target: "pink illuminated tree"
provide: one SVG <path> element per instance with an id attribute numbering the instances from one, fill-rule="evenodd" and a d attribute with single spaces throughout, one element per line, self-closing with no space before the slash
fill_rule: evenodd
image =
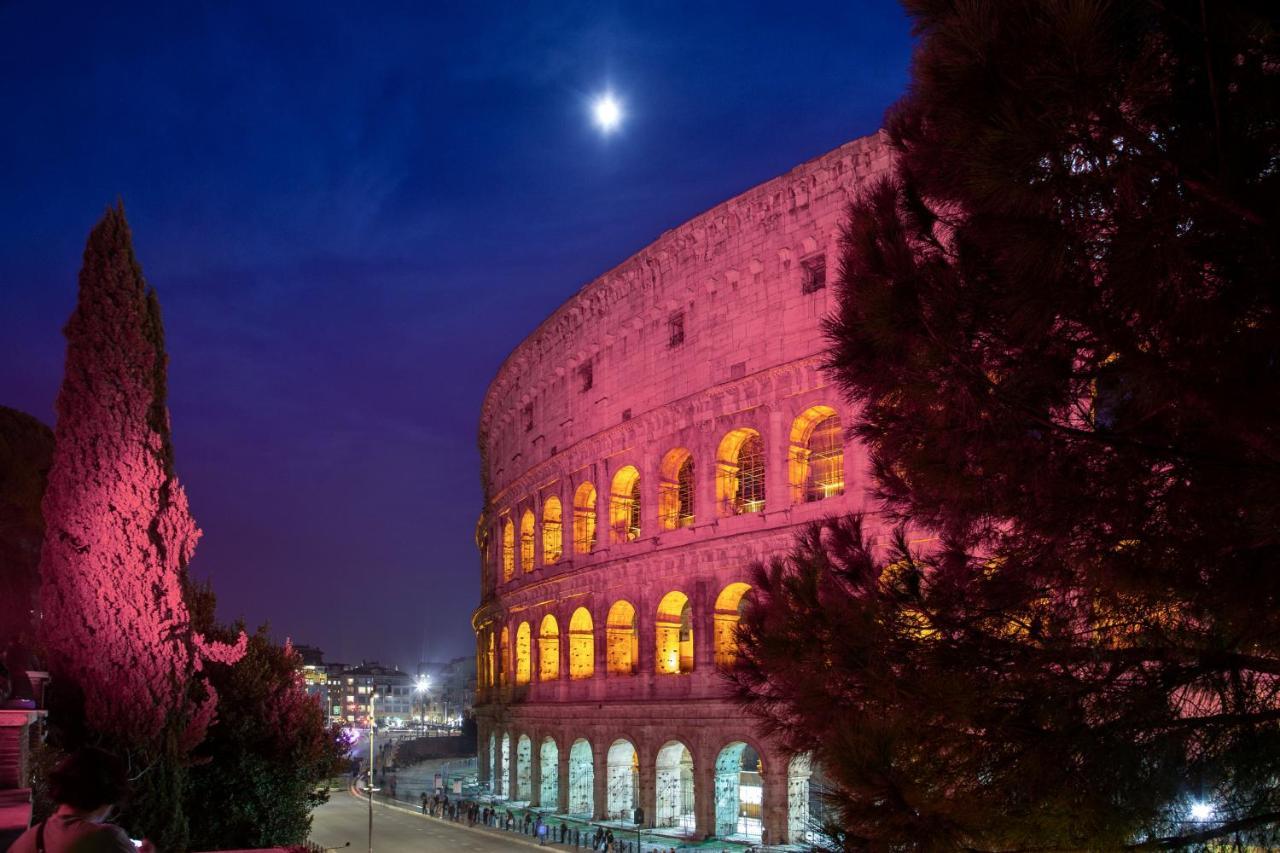
<path id="1" fill-rule="evenodd" d="M 244 638 L 234 645 L 207 642 L 192 629 L 184 588 L 187 566 L 200 534 L 174 470 L 166 392 L 167 365 L 159 305 L 136 260 L 122 204 L 109 209 L 89 235 L 80 272 L 78 304 L 65 329 L 68 345 L 64 378 L 58 398 L 54 458 L 43 503 L 46 531 L 41 558 L 41 642 L 54 678 L 82 694 L 84 726 L 91 738 L 127 750 L 143 780 L 135 797 L 136 825 L 169 847 L 182 841 L 182 815 L 148 813 L 147 793 L 181 784 L 183 758 L 202 740 L 216 710 L 216 694 L 200 671 L 206 661 L 234 662 L 244 651 Z"/>

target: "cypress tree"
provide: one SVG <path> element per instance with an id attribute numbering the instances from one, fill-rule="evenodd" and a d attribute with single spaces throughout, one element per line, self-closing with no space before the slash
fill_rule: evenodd
<path id="1" fill-rule="evenodd" d="M 1217 841 L 1264 846 L 1280 843 L 1280 305 L 1280 168 L 1280 68 L 1271 10 L 1254 2 L 909 1 L 918 42 L 909 94 L 890 111 L 887 130 L 898 156 L 895 175 L 853 204 L 843 242 L 838 310 L 830 324 L 830 371 L 859 412 L 853 430 L 870 450 L 876 494 L 900 533 L 887 541 L 857 520 L 832 521 L 805 533 L 789 556 L 759 569 L 755 603 L 743 621 L 746 664 L 737 677 L 746 706 L 796 749 L 811 749 L 837 787 L 837 823 L 849 846 L 984 850 L 1170 848 Z"/>
<path id="2" fill-rule="evenodd" d="M 79 301 L 64 331 L 68 342 L 64 377 L 56 405 L 55 449 L 42 509 L 47 527 L 41 555 L 41 641 L 49 668 L 63 696 L 75 691 L 82 727 L 61 721 L 67 730 L 128 755 L 135 778 L 134 796 L 123 819 L 132 832 L 152 838 L 164 849 L 183 849 L 187 830 L 181 802 L 187 756 L 202 739 L 216 709 L 216 696 L 199 673 L 205 660 L 233 661 L 243 652 L 244 638 L 236 645 L 206 643 L 192 628 L 184 593 L 187 566 L 199 535 L 175 471 L 166 398 L 166 358 L 158 300 L 142 278 L 122 204 L 109 209 L 88 237 L 79 278 Z"/>

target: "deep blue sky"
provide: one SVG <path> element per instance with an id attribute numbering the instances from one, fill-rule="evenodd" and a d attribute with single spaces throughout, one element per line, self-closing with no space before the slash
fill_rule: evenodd
<path id="1" fill-rule="evenodd" d="M 481 506 L 474 433 L 482 394 L 504 356 L 565 298 L 669 228 L 732 195 L 879 126 L 884 110 L 904 89 L 910 46 L 907 21 L 894 2 L 432 4 L 424 3 L 36 3 L 0 2 L 0 402 L 51 421 L 65 350 L 60 330 L 72 308 L 84 237 L 110 201 L 123 196 L 146 277 L 159 293 L 169 339 L 171 404 L 178 469 L 204 533 L 192 572 L 213 579 L 223 617 L 271 622 L 276 635 L 321 646 L 331 660 L 379 659 L 404 666 L 472 651 L 469 618 L 480 591 L 472 531 Z M 629 116 L 619 134 L 603 138 L 588 121 L 588 98 L 611 85 Z"/>

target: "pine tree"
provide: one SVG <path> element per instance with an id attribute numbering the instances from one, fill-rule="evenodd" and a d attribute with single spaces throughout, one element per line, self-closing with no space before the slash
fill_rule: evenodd
<path id="1" fill-rule="evenodd" d="M 233 661 L 243 652 L 244 640 L 235 645 L 209 644 L 192 630 L 183 591 L 186 570 L 199 534 L 174 471 L 166 393 L 166 359 L 158 300 L 142 278 L 121 204 L 109 210 L 89 235 L 79 278 L 79 302 L 65 330 L 68 344 L 64 378 L 57 402 L 54 457 L 43 502 L 46 531 L 41 557 L 41 642 L 56 684 L 76 692 L 83 704 L 83 728 L 89 738 L 127 752 L 138 780 L 126 822 L 167 849 L 182 849 L 186 833 L 181 801 L 185 758 L 202 739 L 216 709 L 216 696 L 199 673 L 206 660 Z"/>
<path id="2" fill-rule="evenodd" d="M 1012 1 L 991 4 L 910 0 L 918 40 L 909 94 L 891 110 L 887 130 L 898 157 L 895 175 L 855 203 L 844 235 L 838 309 L 829 327 L 831 373 L 859 409 L 854 431 L 870 450 L 876 491 L 900 535 L 877 542 L 859 520 L 832 522 L 805 533 L 791 555 L 759 571 L 757 597 L 742 626 L 747 662 L 738 677 L 746 706 L 796 749 L 811 749 L 837 786 L 837 820 L 850 847 L 886 843 L 929 849 L 1102 849 L 1280 842 L 1280 290 L 1275 281 L 1280 243 L 1280 70 L 1273 20 L 1261 3 Z"/>

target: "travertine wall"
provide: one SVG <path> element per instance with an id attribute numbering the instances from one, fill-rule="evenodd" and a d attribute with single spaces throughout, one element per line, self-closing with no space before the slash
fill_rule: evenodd
<path id="1" fill-rule="evenodd" d="M 813 501 L 804 491 L 806 432 L 818 412 L 849 422 L 849 409 L 819 369 L 823 344 L 819 320 L 832 308 L 839 230 L 847 205 L 867 181 L 886 172 L 891 156 L 879 135 L 856 140 L 695 217 L 587 286 L 550 316 L 507 358 L 485 397 L 480 423 L 486 505 L 476 533 L 482 553 L 482 602 L 476 613 L 482 774 L 498 770 L 495 791 L 569 810 L 569 753 L 574 742 L 585 739 L 590 749 L 593 818 L 606 818 L 621 796 L 606 789 L 612 777 L 652 825 L 660 803 L 656 779 L 672 777 L 655 764 L 664 744 L 683 743 L 692 759 L 692 812 L 698 835 L 723 834 L 738 776 L 715 769 L 730 744 L 748 743 L 759 755 L 767 841 L 798 840 L 808 765 L 760 739 L 728 698 L 715 647 L 736 615 L 730 610 L 715 614 L 717 597 L 732 584 L 746 581 L 750 563 L 787 548 L 797 525 L 821 516 L 865 509 L 866 459 L 861 447 L 844 443 L 843 493 Z M 688 596 L 693 643 L 692 671 L 665 673 L 656 657 L 662 633 L 655 625 L 660 599 L 673 590 Z M 724 490 L 737 469 L 726 436 L 746 428 L 758 434 L 764 447 L 764 504 L 735 505 Z M 662 460 L 679 447 L 693 458 L 693 518 L 667 530 L 659 513 Z M 605 627 L 610 607 L 621 599 L 636 607 L 637 654 L 634 673 L 607 674 Z M 609 516 L 628 496 L 610 496 L 615 474 L 630 465 L 640 472 L 639 530 L 613 536 Z M 597 542 L 589 553 L 576 553 L 573 533 L 574 497 L 583 481 L 596 487 Z M 591 677 L 569 677 L 570 616 L 581 607 L 591 615 Z M 563 507 L 563 554 L 552 563 L 543 549 L 544 508 L 553 496 Z M 606 752 L 620 740 L 635 748 L 639 782 L 631 786 L 607 766 Z M 538 631 L 547 613 L 558 622 L 558 662 L 540 674 Z M 528 511 L 535 522 L 532 560 L 522 559 L 521 520 Z M 539 757 L 544 743 L 559 772 L 554 787 L 543 783 Z M 523 622 L 533 639 L 526 650 L 516 642 Z M 504 555 L 503 532 L 510 522 L 513 540 Z M 580 762 L 574 782 L 581 784 L 587 764 Z M 510 740 L 505 763 L 498 744 Z"/>

